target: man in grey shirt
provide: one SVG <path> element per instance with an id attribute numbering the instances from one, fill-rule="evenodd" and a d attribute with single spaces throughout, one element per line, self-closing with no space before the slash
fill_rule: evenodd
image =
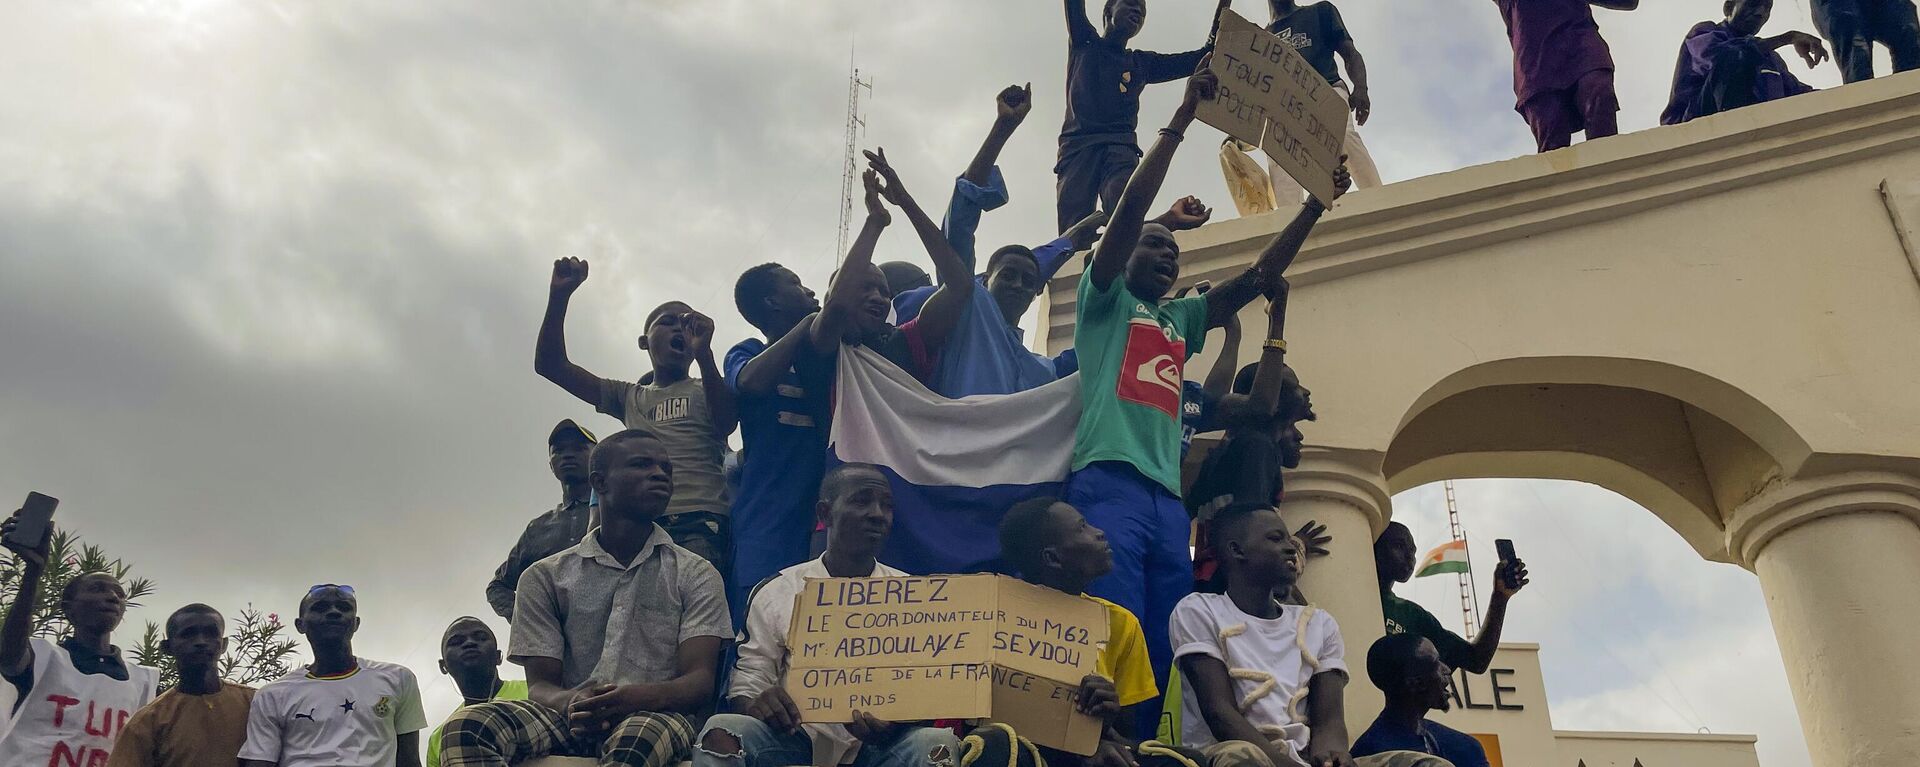
<path id="1" fill-rule="evenodd" d="M 589 480 L 600 501 L 601 525 L 577 545 L 531 566 L 520 578 L 508 659 L 525 667 L 530 699 L 523 701 L 493 701 L 462 709 L 444 726 L 441 763 L 447 767 L 500 767 L 547 755 L 597 757 L 602 765 L 665 767 L 688 758 L 696 730 L 694 720 L 711 702 L 722 641 L 733 634 L 720 577 L 711 564 L 676 544 L 654 520 L 665 512 L 673 493 L 673 467 L 665 442 L 650 432 L 630 429 L 607 437 L 593 450 Z"/>
<path id="2" fill-rule="evenodd" d="M 589 264 L 578 258 L 561 258 L 554 263 L 548 306 L 536 343 L 535 371 L 604 414 L 620 419 L 627 428 L 649 431 L 664 441 L 675 470 L 674 497 L 659 523 L 678 544 L 706 558 L 722 571 L 729 570 L 725 558 L 729 548 L 729 501 L 723 465 L 727 439 L 737 426 L 734 395 L 712 353 L 713 320 L 680 301 L 668 301 L 649 313 L 637 346 L 647 354 L 652 369 L 636 383 L 601 377 L 572 362 L 567 354 L 564 330 L 565 315 L 572 295 L 587 278 Z M 697 364 L 700 378 L 690 376 Z"/>

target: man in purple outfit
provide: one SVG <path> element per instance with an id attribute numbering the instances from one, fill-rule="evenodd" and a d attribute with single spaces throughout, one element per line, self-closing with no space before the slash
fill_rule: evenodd
<path id="1" fill-rule="evenodd" d="M 1529 124 L 1540 153 L 1569 146 L 1573 133 L 1584 130 L 1588 141 L 1618 133 L 1616 116 L 1619 106 L 1613 83 L 1614 64 L 1589 5 L 1624 11 L 1636 9 L 1639 0 L 1494 0 L 1504 19 L 1514 54 L 1514 75 L 1517 110 Z"/>
<path id="2" fill-rule="evenodd" d="M 1806 32 L 1790 31 L 1767 39 L 1757 36 L 1769 19 L 1773 0 L 1726 0 L 1723 7 L 1726 18 L 1721 22 L 1701 21 L 1690 30 L 1679 54 L 1670 101 L 1661 116 L 1661 124 L 1674 124 L 1724 111 L 1812 91 L 1789 71 L 1777 49 L 1790 46 L 1813 68 L 1829 56 L 1820 39 Z"/>

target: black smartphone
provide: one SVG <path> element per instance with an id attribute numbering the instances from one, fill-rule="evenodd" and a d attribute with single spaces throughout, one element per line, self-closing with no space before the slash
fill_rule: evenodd
<path id="1" fill-rule="evenodd" d="M 20 510 L 16 525 L 7 537 L 7 542 L 23 548 L 31 549 L 39 546 L 46 537 L 54 511 L 58 504 L 58 499 L 35 492 L 30 492 Z"/>
<path id="2" fill-rule="evenodd" d="M 1512 540 L 1502 538 L 1495 541 L 1496 548 L 1500 561 L 1504 563 L 1509 563 L 1519 561 Z M 1516 586 L 1516 580 L 1512 574 L 1508 573 L 1505 578 L 1509 588 Z"/>

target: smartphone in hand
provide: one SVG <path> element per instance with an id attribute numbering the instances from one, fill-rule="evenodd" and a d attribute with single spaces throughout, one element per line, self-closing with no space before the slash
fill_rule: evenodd
<path id="1" fill-rule="evenodd" d="M 1517 562 L 1518 558 L 1512 540 L 1502 538 L 1495 541 L 1496 549 L 1501 563 L 1506 564 Z M 1509 589 L 1518 588 L 1517 579 L 1513 573 L 1509 571 L 1503 575 L 1506 584 Z"/>
<path id="2" fill-rule="evenodd" d="M 58 499 L 36 492 L 30 492 L 18 513 L 18 520 L 6 539 L 7 543 L 26 549 L 36 549 L 45 539 L 51 523 L 51 518 L 58 503 Z"/>

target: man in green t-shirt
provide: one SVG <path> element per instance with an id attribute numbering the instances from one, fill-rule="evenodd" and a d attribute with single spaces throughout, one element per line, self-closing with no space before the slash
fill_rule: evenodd
<path id="1" fill-rule="evenodd" d="M 444 632 L 441 649 L 440 670 L 453 678 L 463 697 L 462 707 L 492 700 L 525 700 L 528 696 L 528 686 L 524 680 L 501 680 L 498 674 L 502 659 L 493 630 L 479 618 L 467 616 L 454 620 Z M 440 767 L 442 727 L 436 727 L 428 741 L 425 767 Z"/>
<path id="2" fill-rule="evenodd" d="M 1185 361 L 1202 347 L 1207 329 L 1222 327 L 1255 298 L 1272 290 L 1272 279 L 1283 273 L 1327 205 L 1311 199 L 1249 269 L 1199 296 L 1166 300 L 1180 273 L 1178 242 L 1167 224 L 1146 222 L 1148 211 L 1163 182 L 1174 153 L 1200 102 L 1214 97 L 1219 83 L 1204 66 L 1190 79 L 1183 102 L 1131 178 L 1090 261 L 1079 286 L 1075 343 L 1080 364 L 1083 407 L 1065 499 L 1109 537 L 1115 568 L 1087 591 L 1122 606 L 1141 620 L 1160 689 L 1172 659 L 1167 632 L 1173 605 L 1193 590 L 1188 514 L 1180 500 L 1181 398 Z M 1211 215 L 1205 206 L 1189 197 L 1166 222 L 1181 228 L 1198 227 Z M 1344 192 L 1351 181 L 1343 167 L 1334 174 L 1336 188 Z M 1149 701 L 1141 710 L 1156 714 L 1159 706 Z M 1139 729 L 1151 732 L 1152 716 Z"/>
<path id="3" fill-rule="evenodd" d="M 1486 616 L 1475 641 L 1469 642 L 1446 628 L 1429 612 L 1417 604 L 1394 595 L 1392 591 L 1394 584 L 1408 581 L 1414 575 L 1417 552 L 1411 531 L 1400 522 L 1391 522 L 1374 544 L 1376 570 L 1380 586 L 1386 635 L 1413 634 L 1427 638 L 1436 648 L 1442 661 L 1449 666 L 1476 674 L 1485 672 L 1491 663 L 1499 645 L 1508 603 L 1513 595 L 1529 582 L 1524 563 L 1518 560 L 1499 563 L 1493 577 L 1494 592 Z"/>

